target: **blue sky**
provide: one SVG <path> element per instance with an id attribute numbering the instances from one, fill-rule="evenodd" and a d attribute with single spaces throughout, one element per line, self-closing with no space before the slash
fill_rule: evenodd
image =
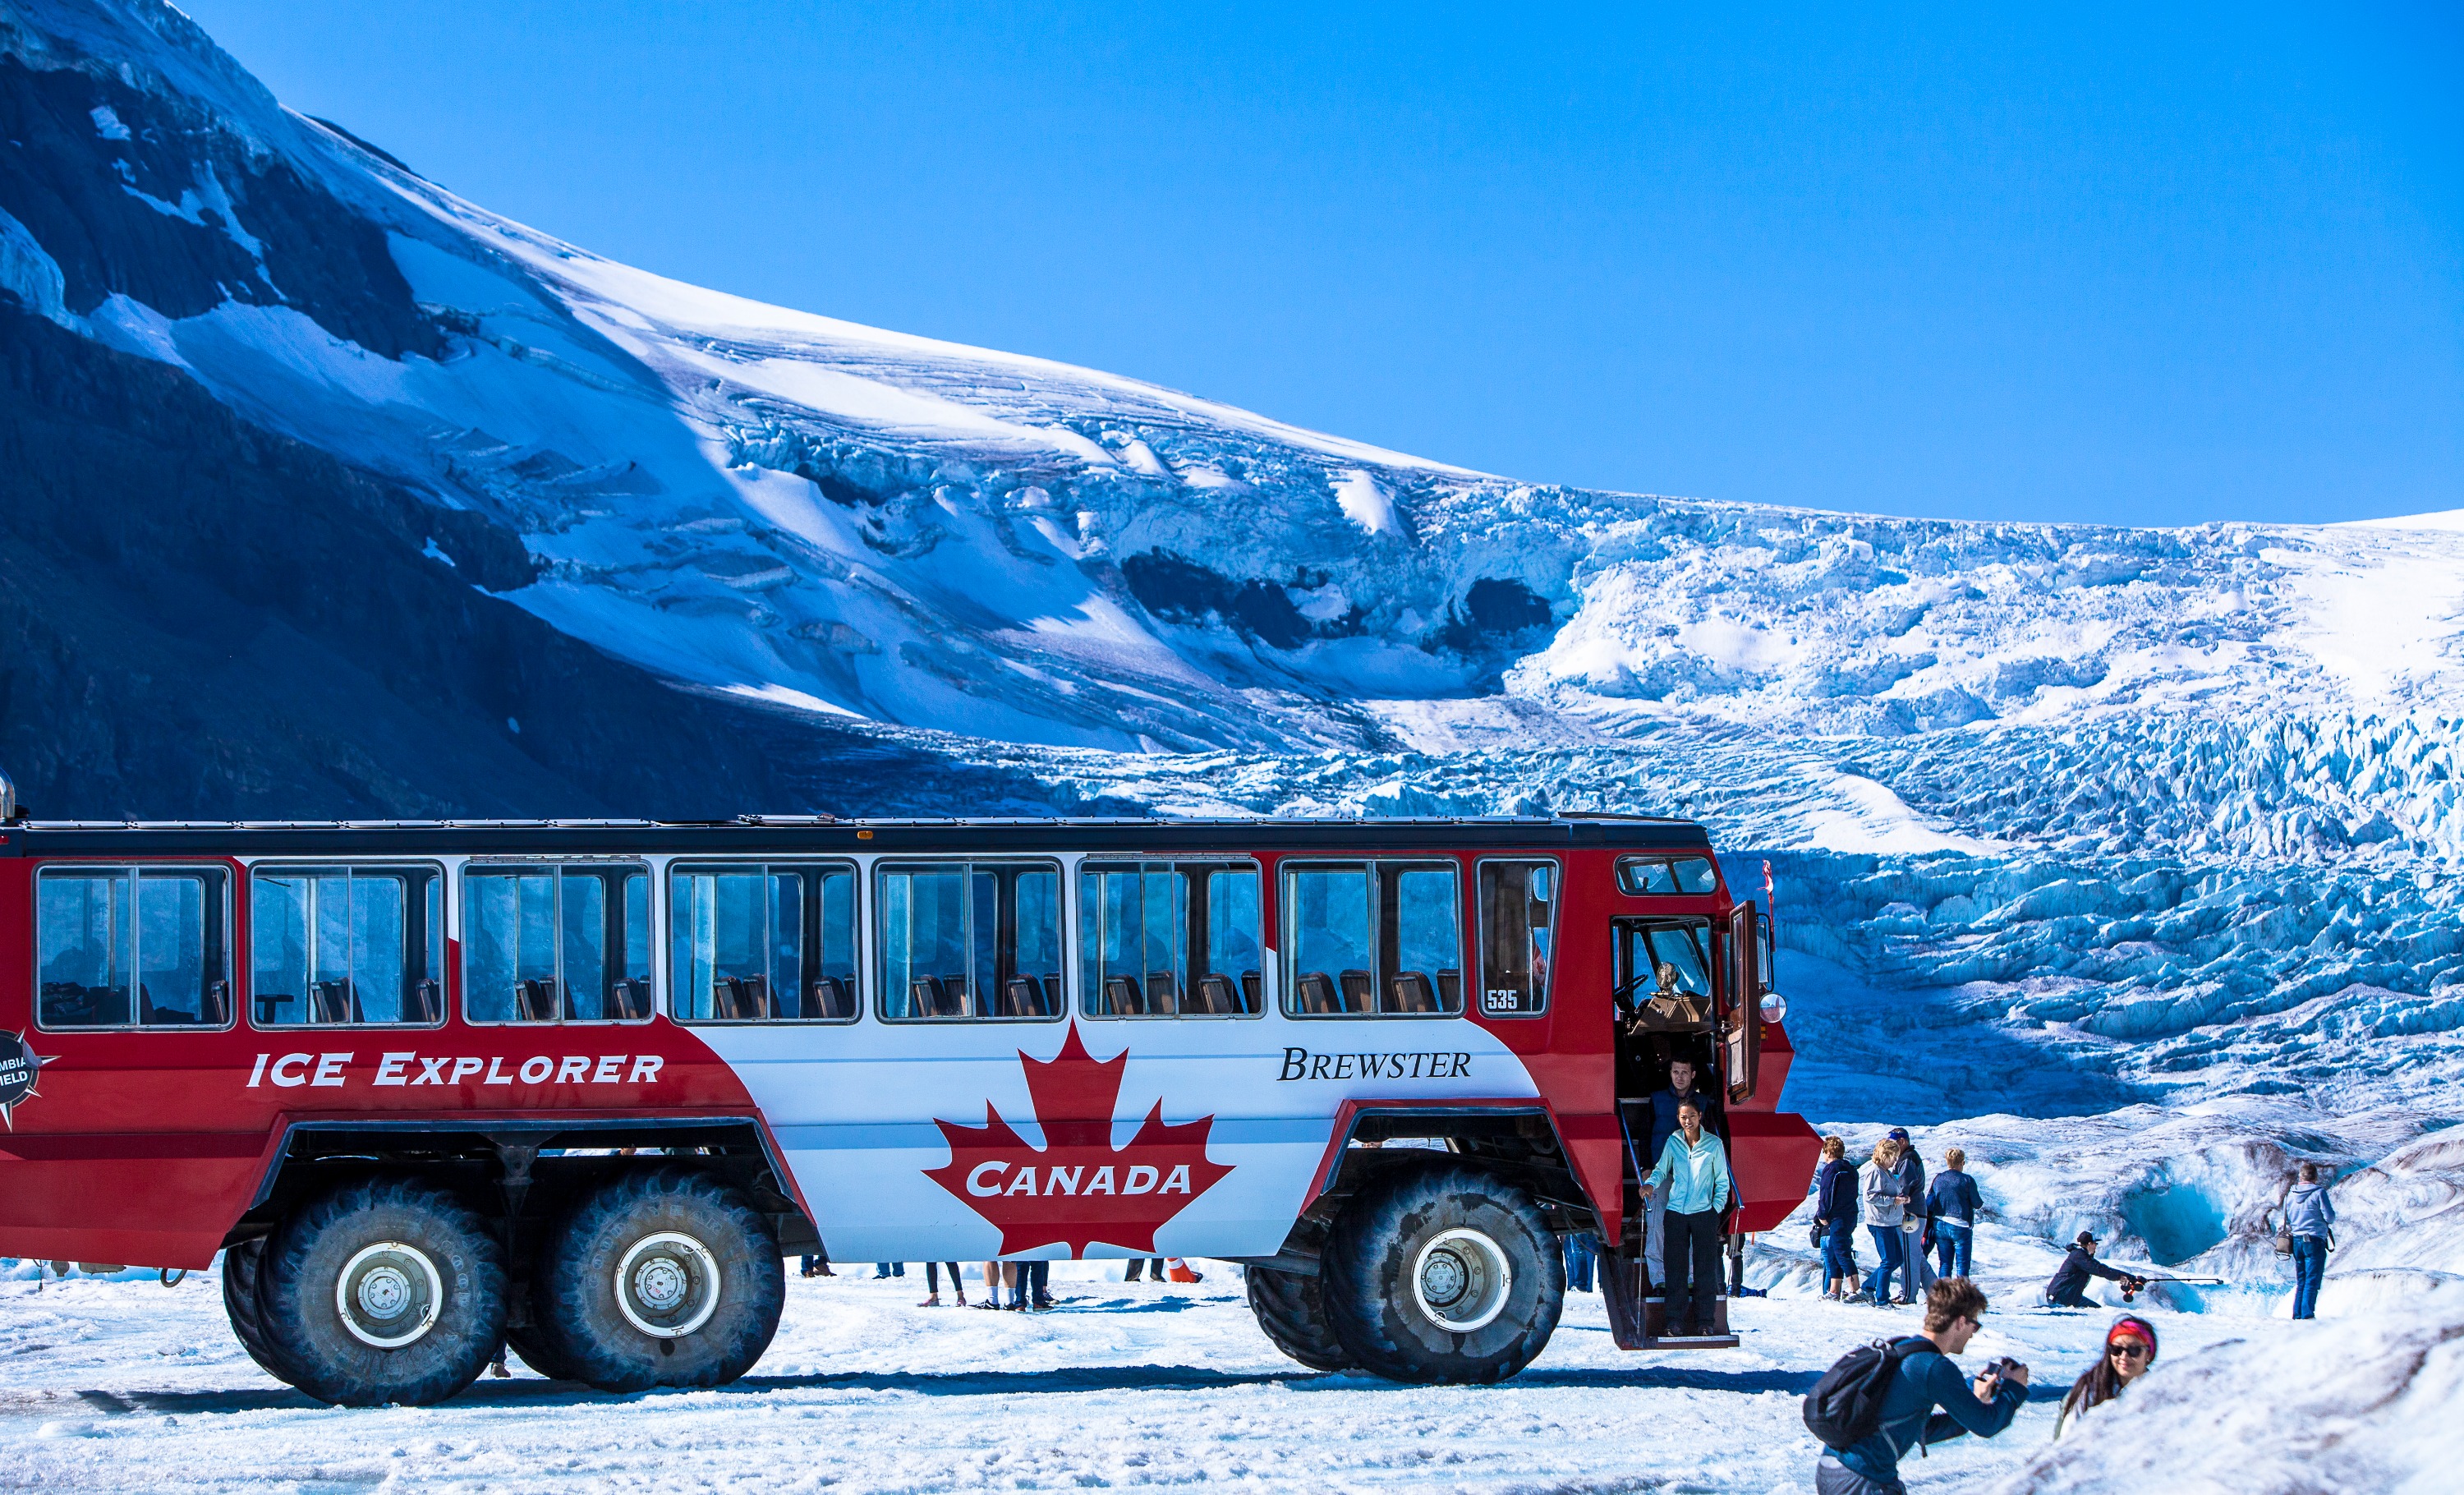
<path id="1" fill-rule="evenodd" d="M 1984 8 L 1041 5 L 519 3 L 180 0 L 294 108 L 333 118 L 475 201 L 610 255 L 688 280 L 865 322 L 1089 364 L 1220 398 L 1297 423 L 1495 473 L 1598 487 L 1926 516 L 2148 523 L 2336 519 L 2464 506 L 2464 28 L 2454 8 L 2248 6 L 1994 17 Z"/>

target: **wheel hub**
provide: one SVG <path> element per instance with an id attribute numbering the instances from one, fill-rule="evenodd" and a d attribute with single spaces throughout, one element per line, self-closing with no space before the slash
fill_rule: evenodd
<path id="1" fill-rule="evenodd" d="M 620 1310 L 634 1328 L 658 1339 L 675 1339 L 691 1334 L 709 1321 L 718 1304 L 724 1280 L 715 1255 L 701 1241 L 680 1232 L 662 1232 L 646 1237 L 627 1250 L 614 1274 L 615 1294 Z"/>
<path id="2" fill-rule="evenodd" d="M 378 1349 L 396 1350 L 422 1339 L 433 1327 L 443 1305 L 442 1278 L 431 1259 L 418 1247 L 398 1242 L 381 1242 L 360 1249 L 346 1264 L 336 1284 L 336 1307 L 344 1329 L 358 1340 Z"/>
<path id="3" fill-rule="evenodd" d="M 1415 1297 L 1422 1312 L 1441 1329 L 1460 1333 L 1477 1330 L 1495 1320 L 1505 1308 L 1511 1284 L 1511 1271 L 1504 1249 L 1483 1231 L 1455 1227 L 1431 1239 L 1419 1254 L 1412 1276 Z"/>

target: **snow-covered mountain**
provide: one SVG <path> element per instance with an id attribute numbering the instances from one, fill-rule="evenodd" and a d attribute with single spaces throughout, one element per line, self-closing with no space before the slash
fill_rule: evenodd
<path id="1" fill-rule="evenodd" d="M 632 270 L 486 211 L 336 126 L 289 113 L 184 15 L 152 0 L 0 0 L 0 424 L 13 548 L 0 564 L 0 758 L 46 813 L 718 812 L 769 808 L 1471 814 L 1586 807 L 1682 810 L 1709 822 L 1746 887 L 1771 862 L 1805 1057 L 1792 1099 L 1816 1115 L 1925 1119 L 2258 1098 L 2318 1112 L 2310 1154 L 2348 1168 L 2461 1114 L 2445 1090 L 2464 1060 L 2464 947 L 2453 870 L 2464 838 L 2464 513 L 2331 529 L 2220 523 L 2183 531 L 1918 520 L 1532 486 L 1343 440 L 1133 380 L 759 304 Z"/>

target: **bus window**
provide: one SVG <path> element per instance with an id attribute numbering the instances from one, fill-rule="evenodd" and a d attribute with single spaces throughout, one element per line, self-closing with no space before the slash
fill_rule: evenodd
<path id="1" fill-rule="evenodd" d="M 1620 890 L 1629 895 L 1690 895 L 1714 893 L 1717 890 L 1717 873 L 1711 858 L 1700 856 L 1682 856 L 1671 858 L 1622 858 L 1617 866 Z"/>
<path id="2" fill-rule="evenodd" d="M 1376 863 L 1288 865 L 1286 871 L 1287 1010 L 1296 1015 L 1445 1015 L 1463 1011 L 1460 907 L 1457 868 L 1452 863 Z"/>
<path id="3" fill-rule="evenodd" d="M 1618 986 L 1617 994 L 1620 1018 L 1652 1029 L 1692 1029 L 1709 1024 L 1712 1013 L 1709 954 L 1710 927 L 1706 919 L 1618 920 L 1617 927 Z"/>
<path id="4" fill-rule="evenodd" d="M 43 1028 L 220 1027 L 231 1022 L 224 896 L 226 874 L 221 868 L 44 868 L 38 876 L 36 946 L 38 974 L 37 1026 Z"/>
<path id="5" fill-rule="evenodd" d="M 427 1025 L 443 1021 L 443 874 L 432 867 L 258 868 L 251 875 L 252 1022 L 255 1026 Z"/>
<path id="6" fill-rule="evenodd" d="M 1087 864 L 1082 866 L 1080 902 L 1083 1010 L 1090 1017 L 1221 1016 L 1254 1015 L 1264 1008 L 1258 875 L 1254 867 L 1213 864 Z"/>
<path id="7" fill-rule="evenodd" d="M 466 1018 L 475 1023 L 539 1023 L 644 1021 L 651 1017 L 647 871 L 639 867 L 599 864 L 470 868 L 464 874 L 464 996 Z"/>
<path id="8" fill-rule="evenodd" d="M 877 872 L 882 1016 L 886 1021 L 1041 1020 L 1063 1015 L 1060 871 L 1049 865 L 946 863 L 881 867 Z"/>
<path id="9" fill-rule="evenodd" d="M 1478 868 L 1483 971 L 1481 1011 L 1500 1015 L 1533 1015 L 1547 1010 L 1556 867 L 1552 862 L 1482 862 Z"/>
<path id="10" fill-rule="evenodd" d="M 856 1016 L 854 955 L 854 870 L 848 867 L 744 866 L 678 868 L 671 875 L 671 1011 L 681 1022 L 851 1022 Z"/>

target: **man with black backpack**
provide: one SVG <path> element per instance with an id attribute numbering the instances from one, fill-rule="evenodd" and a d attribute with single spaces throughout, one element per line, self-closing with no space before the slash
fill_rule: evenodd
<path id="1" fill-rule="evenodd" d="M 1835 1364 L 1804 1400 L 1803 1418 L 1826 1448 L 1816 1468 L 1816 1495 L 1904 1495 L 1897 1465 L 1906 1450 L 1970 1432 L 1988 1439 L 2007 1428 L 2027 1396 L 2028 1367 L 2007 1358 L 1995 1361 L 1970 1382 L 1948 1357 L 1964 1350 L 1980 1326 L 1989 1300 L 1968 1279 L 1936 1280 L 1926 1290 L 1924 1334 L 1861 1346 Z"/>

